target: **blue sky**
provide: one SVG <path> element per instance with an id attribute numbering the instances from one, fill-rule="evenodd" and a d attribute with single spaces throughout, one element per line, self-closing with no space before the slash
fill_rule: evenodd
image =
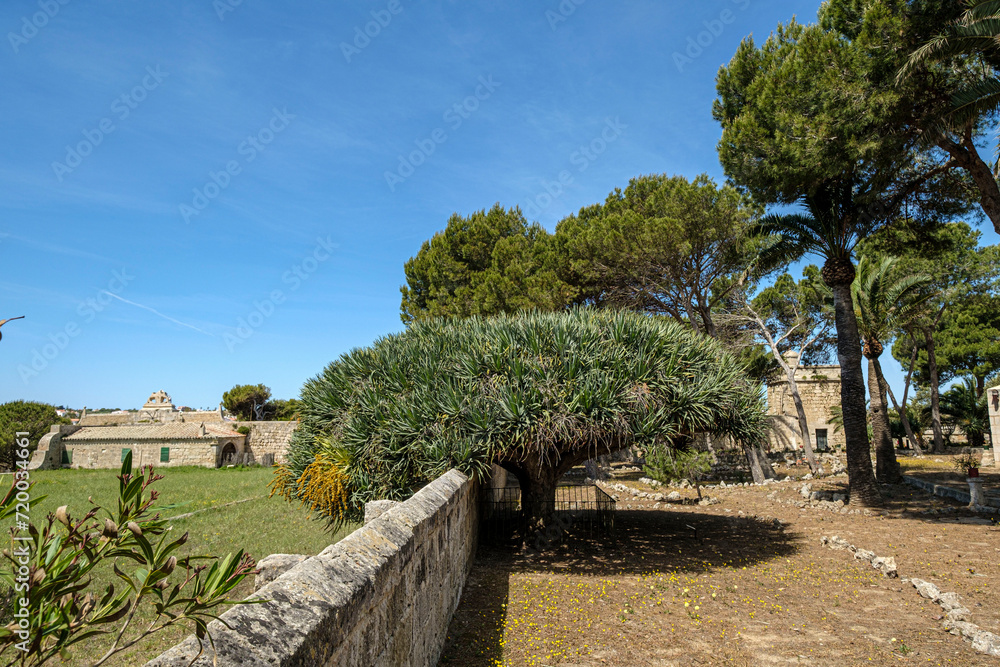
<path id="1" fill-rule="evenodd" d="M 794 15 L 811 21 L 819 2 L 716 0 L 701 3 L 643 0 L 609 3 L 582 0 L 446 2 L 390 0 L 359 3 L 168 0 L 151 3 L 69 0 L 11 0 L 0 6 L 0 82 L 3 86 L 0 165 L 0 317 L 28 316 L 4 327 L 0 353 L 0 401 L 22 398 L 78 407 L 138 407 L 153 390 L 166 389 L 178 404 L 212 407 L 233 384 L 265 382 L 278 398 L 296 396 L 302 383 L 343 352 L 400 329 L 399 305 L 404 263 L 455 212 L 466 214 L 494 204 L 519 205 L 551 231 L 559 219 L 645 173 L 723 176 L 714 150 L 721 131 L 710 116 L 715 74 L 747 33 L 762 37 Z M 555 188 L 564 170 L 573 181 Z"/>

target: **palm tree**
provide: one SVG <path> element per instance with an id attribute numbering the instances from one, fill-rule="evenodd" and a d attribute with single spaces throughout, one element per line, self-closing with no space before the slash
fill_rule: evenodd
<path id="1" fill-rule="evenodd" d="M 859 329 L 852 298 L 851 288 L 856 272 L 852 259 L 854 249 L 859 241 L 877 228 L 881 221 L 873 217 L 866 216 L 842 202 L 852 198 L 832 187 L 820 188 L 802 200 L 810 214 L 768 215 L 753 230 L 763 236 L 773 236 L 776 242 L 763 253 L 761 263 L 766 266 L 775 266 L 812 252 L 825 258 L 821 273 L 824 282 L 833 292 L 838 359 L 841 367 L 841 401 L 851 502 L 869 506 L 881 506 L 882 498 L 872 469 L 865 405 L 865 385 L 861 364 L 862 354 Z"/>
<path id="2" fill-rule="evenodd" d="M 894 332 L 908 323 L 920 312 L 930 295 L 925 292 L 921 295 L 918 291 L 932 279 L 926 275 L 892 276 L 899 259 L 887 257 L 868 256 L 860 259 L 856 278 L 852 286 L 852 291 L 861 338 L 863 342 L 862 352 L 868 360 L 868 374 L 872 427 L 876 460 L 876 477 L 881 483 L 890 484 L 899 481 L 901 473 L 895 455 L 886 398 L 888 385 L 884 377 L 879 358 Z M 905 414 L 897 404 L 896 408 L 912 442 L 916 442 Z"/>
<path id="3" fill-rule="evenodd" d="M 1000 234 L 1000 191 L 996 179 L 1000 166 L 1000 146 L 998 146 L 998 160 L 993 163 L 993 173 L 976 151 L 975 140 L 985 121 L 990 119 L 1000 108 L 1000 0 L 969 0 L 968 9 L 958 18 L 946 24 L 940 33 L 914 52 L 898 74 L 897 84 L 920 76 L 941 79 L 943 72 L 929 70 L 933 64 L 957 60 L 958 65 L 950 68 L 949 75 L 956 80 L 949 105 L 934 114 L 924 128 L 924 138 L 948 153 L 954 163 L 967 171 L 980 191 L 982 208 Z"/>
<path id="4" fill-rule="evenodd" d="M 967 377 L 963 379 L 963 383 L 955 385 L 941 396 L 941 412 L 950 422 L 962 428 L 966 435 L 970 446 L 981 447 L 985 441 L 985 436 L 989 431 L 989 416 L 985 398 L 977 395 L 975 380 Z"/>
<path id="5" fill-rule="evenodd" d="M 899 75 L 901 79 L 911 75 L 919 66 L 956 58 L 975 58 L 988 53 L 996 56 L 1000 43 L 1000 0 L 970 0 L 968 10 L 958 19 L 946 25 L 943 31 L 913 53 Z M 1000 76 L 993 70 L 989 75 L 985 75 L 957 90 L 952 99 L 952 107 L 947 113 L 948 118 L 959 125 L 1000 110 Z"/>
<path id="6" fill-rule="evenodd" d="M 840 433 L 843 429 L 843 415 L 841 405 L 834 405 L 829 407 L 828 411 L 829 415 L 827 421 L 828 424 L 833 427 L 833 433 Z M 866 427 L 870 442 L 873 437 L 873 433 L 868 403 L 866 400 Z"/>

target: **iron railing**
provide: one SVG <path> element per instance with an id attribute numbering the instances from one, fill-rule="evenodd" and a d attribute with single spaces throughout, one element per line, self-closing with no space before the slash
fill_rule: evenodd
<path id="1" fill-rule="evenodd" d="M 615 500 L 597 486 L 565 484 L 557 487 L 555 499 L 550 505 L 542 507 L 542 514 L 551 517 L 543 531 L 534 533 L 530 530 L 521 508 L 521 491 L 518 487 L 490 488 L 485 491 L 480 514 L 480 543 L 494 545 L 506 545 L 531 543 L 540 550 L 565 539 L 581 536 L 607 539 L 613 542 L 615 537 Z"/>

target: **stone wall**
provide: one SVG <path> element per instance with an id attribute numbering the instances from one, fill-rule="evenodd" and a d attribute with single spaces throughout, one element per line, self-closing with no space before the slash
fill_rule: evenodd
<path id="1" fill-rule="evenodd" d="M 100 413 L 102 414 L 89 414 L 83 417 L 79 421 L 79 426 L 109 426 L 135 423 L 138 420 L 134 413 L 118 414 Z"/>
<path id="2" fill-rule="evenodd" d="M 235 422 L 226 424 L 234 429 L 245 426 L 251 430 L 247 435 L 246 445 L 249 452 L 253 454 L 256 462 L 260 463 L 264 454 L 273 454 L 275 463 L 284 463 L 286 459 L 289 441 L 293 432 L 299 425 L 299 421 L 261 421 L 257 422 Z"/>
<path id="3" fill-rule="evenodd" d="M 206 640 L 203 654 L 192 664 L 202 667 L 269 666 L 387 667 L 436 665 L 442 651 L 450 619 L 457 606 L 474 557 L 478 525 L 478 495 L 475 483 L 454 469 L 318 555 L 304 561 L 258 591 L 251 599 L 264 599 L 265 603 L 234 607 L 222 616 L 232 631 L 217 620 L 209 625 L 215 648 Z M 197 640 L 192 637 L 148 663 L 147 667 L 188 667 L 199 653 Z"/>
<path id="4" fill-rule="evenodd" d="M 162 409 L 144 409 L 130 411 L 123 414 L 112 414 L 108 413 L 96 414 L 89 414 L 81 418 L 78 425 L 83 426 L 110 426 L 133 425 L 151 423 L 216 423 L 223 422 L 222 416 L 219 411 L 191 411 L 185 412 Z"/>
<path id="5" fill-rule="evenodd" d="M 188 466 L 217 467 L 221 465 L 224 448 L 229 444 L 237 454 L 244 452 L 245 437 L 241 435 L 218 435 L 195 438 L 181 437 L 146 438 L 129 438 L 115 437 L 124 427 L 100 427 L 108 432 L 108 437 L 80 439 L 68 437 L 84 428 L 76 425 L 54 425 L 49 433 L 41 438 L 29 464 L 29 469 L 58 469 L 63 467 L 97 469 L 102 468 L 119 469 L 125 448 L 132 450 L 134 467 L 150 464 L 156 467 Z M 161 460 L 164 447 L 168 449 L 166 462 Z"/>
<path id="6" fill-rule="evenodd" d="M 53 425 L 48 433 L 40 439 L 29 463 L 29 469 L 52 469 L 61 467 L 64 448 L 62 438 L 79 430 L 82 427 L 75 425 Z"/>
<path id="7" fill-rule="evenodd" d="M 795 377 L 809 426 L 811 443 L 815 450 L 817 443 L 817 431 L 826 430 L 828 448 L 843 448 L 846 444 L 843 430 L 835 432 L 834 426 L 829 423 L 831 407 L 840 405 L 841 397 L 840 367 L 835 365 L 818 366 L 798 366 Z M 802 445 L 798 427 L 797 414 L 787 381 L 782 373 L 781 378 L 768 384 L 767 392 L 768 410 L 772 427 L 770 441 L 772 448 L 783 449 L 801 449 Z"/>
<path id="8" fill-rule="evenodd" d="M 155 468 L 178 466 L 188 466 L 217 467 L 220 447 L 232 439 L 220 438 L 220 444 L 202 441 L 182 440 L 175 439 L 158 441 L 152 443 L 130 442 L 119 440 L 91 440 L 84 443 L 74 443 L 70 439 L 62 444 L 70 454 L 70 468 L 108 468 L 115 469 L 120 468 L 124 449 L 132 449 L 132 460 L 133 468 L 152 464 Z M 167 447 L 169 460 L 165 462 L 161 462 L 161 451 L 162 447 Z"/>

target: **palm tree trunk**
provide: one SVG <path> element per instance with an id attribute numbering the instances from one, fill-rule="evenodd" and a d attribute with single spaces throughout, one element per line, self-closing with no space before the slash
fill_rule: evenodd
<path id="1" fill-rule="evenodd" d="M 873 471 L 867 429 L 867 417 L 865 407 L 865 386 L 861 363 L 862 357 L 859 331 L 854 309 L 850 283 L 830 285 L 834 298 L 838 358 L 841 368 L 841 403 L 846 444 L 847 464 L 851 503 L 866 506 L 881 506 L 882 499 Z"/>
<path id="2" fill-rule="evenodd" d="M 928 328 L 924 330 L 927 347 L 931 397 L 931 406 L 934 452 L 942 454 L 945 450 L 941 420 L 938 371 L 933 335 L 933 331 Z"/>
<path id="3" fill-rule="evenodd" d="M 885 393 L 883 389 L 883 380 L 877 366 L 877 357 L 871 357 L 868 361 L 868 379 L 873 432 L 874 447 L 876 454 L 876 477 L 879 483 L 886 484 L 894 484 L 900 480 L 901 475 L 891 436 L 891 429 L 886 404 Z"/>

